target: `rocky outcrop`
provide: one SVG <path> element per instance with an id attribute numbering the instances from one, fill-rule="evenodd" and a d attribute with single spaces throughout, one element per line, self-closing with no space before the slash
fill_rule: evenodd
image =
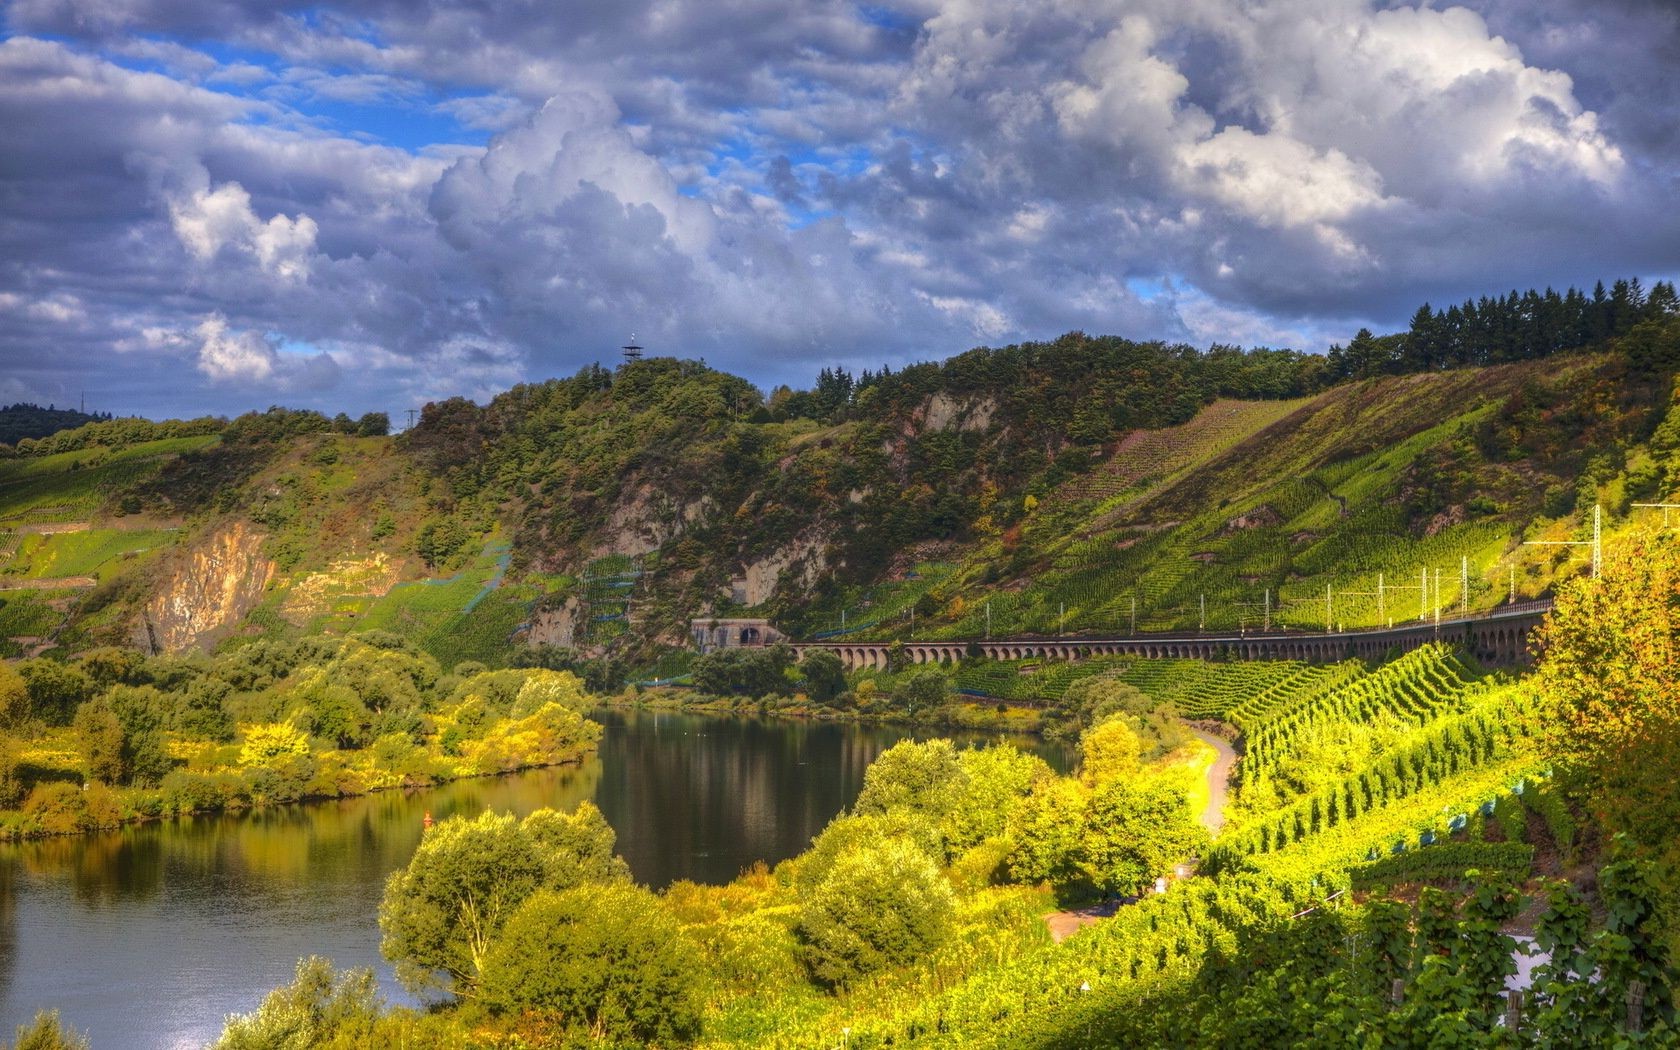
<path id="1" fill-rule="evenodd" d="M 941 391 L 930 396 L 922 410 L 922 428 L 928 431 L 940 431 L 954 427 L 965 432 L 983 432 L 988 429 L 997 409 L 997 402 L 989 397 L 957 399 Z"/>
<path id="2" fill-rule="evenodd" d="M 162 582 L 161 589 L 144 609 L 144 631 L 148 648 L 173 652 L 207 643 L 233 629 L 259 602 L 275 571 L 274 563 L 260 554 L 264 535 L 256 532 L 243 522 L 233 522 L 217 529 L 192 546 L 177 560 Z"/>
<path id="3" fill-rule="evenodd" d="M 793 569 L 790 579 L 803 589 L 809 589 L 827 566 L 822 538 L 806 535 L 747 565 L 743 574 L 744 606 L 753 607 L 768 601 L 776 592 L 788 570 Z"/>
<path id="4" fill-rule="evenodd" d="M 532 618 L 526 634 L 526 642 L 531 646 L 547 645 L 571 647 L 575 644 L 576 628 L 581 606 L 578 598 L 568 598 L 561 607 L 538 610 Z"/>
<path id="5" fill-rule="evenodd" d="M 613 508 L 603 531 L 603 542 L 594 549 L 591 556 L 596 558 L 614 555 L 637 557 L 653 552 L 682 535 L 687 528 L 705 519 L 716 505 L 710 496 L 704 496 L 678 506 L 652 485 L 641 485 Z"/>

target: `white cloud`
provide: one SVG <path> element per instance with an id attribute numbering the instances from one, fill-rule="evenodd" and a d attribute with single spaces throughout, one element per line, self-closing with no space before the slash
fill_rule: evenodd
<path id="1" fill-rule="evenodd" d="M 658 351 L 701 357 L 767 382 L 806 380 L 818 363 L 876 364 L 1081 328 L 1148 338 L 1344 337 L 1347 321 L 1402 323 L 1419 301 L 1673 265 L 1680 239 L 1668 216 L 1680 154 L 1668 46 L 1632 0 L 1585 7 L 1562 0 L 1469 0 L 1407 6 L 1386 0 L 886 0 L 872 18 L 826 0 L 659 0 L 554 13 L 521 5 L 375 5 L 329 0 L 304 18 L 249 0 L 187 5 L 135 0 L 90 9 L 64 0 L 18 0 L 0 46 L 0 218 L 10 238 L 0 265 L 0 358 L 29 376 L 110 372 L 112 386 L 167 403 L 206 388 L 205 403 L 240 395 L 429 397 L 574 370 L 637 331 Z M 457 121 L 469 133 L 412 150 L 374 145 L 388 124 L 355 125 L 362 108 L 386 121 L 428 112 L 416 129 Z M 228 44 L 251 65 L 216 61 L 200 39 Z"/>
<path id="2" fill-rule="evenodd" d="M 260 381 L 269 379 L 275 372 L 279 356 L 274 343 L 255 332 L 230 330 L 225 316 L 213 314 L 203 319 L 195 330 L 198 338 L 197 368 L 214 381 Z"/>
<path id="3" fill-rule="evenodd" d="M 253 256 L 263 271 L 285 280 L 303 280 L 309 275 L 318 229 L 314 220 L 303 213 L 292 219 L 278 213 L 265 222 L 254 213 L 249 193 L 238 182 L 227 182 L 212 190 L 201 189 L 170 203 L 172 226 L 181 243 L 201 262 L 211 261 L 225 248 L 241 249 Z"/>

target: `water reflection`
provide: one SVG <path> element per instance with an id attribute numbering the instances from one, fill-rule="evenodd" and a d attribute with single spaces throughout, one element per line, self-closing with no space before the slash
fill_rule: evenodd
<path id="1" fill-rule="evenodd" d="M 386 877 L 413 855 L 428 811 L 437 820 L 491 810 L 524 814 L 543 806 L 567 808 L 592 798 L 619 833 L 619 848 L 639 881 L 658 887 L 681 877 L 722 883 L 758 859 L 773 863 L 800 852 L 832 816 L 855 798 L 870 760 L 907 734 L 903 729 L 710 718 L 641 712 L 597 713 L 606 728 L 598 755 L 579 766 L 313 805 L 143 825 L 100 836 L 0 845 L 0 1032 L 8 1032 L 43 1006 L 57 1007 L 99 1047 L 199 1046 L 215 1036 L 226 1013 L 252 1009 L 267 990 L 288 980 L 299 956 L 324 953 L 340 965 L 378 966 L 387 996 L 400 996 L 378 954 L 377 906 Z M 1060 769 L 1063 756 L 1040 751 Z"/>
<path id="2" fill-rule="evenodd" d="M 0 858 L 0 1002 L 10 1002 L 14 971 L 17 959 L 15 871 L 15 862 L 9 858 Z"/>

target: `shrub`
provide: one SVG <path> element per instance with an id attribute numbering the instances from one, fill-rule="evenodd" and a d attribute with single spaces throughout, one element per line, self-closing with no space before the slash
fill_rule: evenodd
<path id="1" fill-rule="evenodd" d="M 336 975 L 329 960 L 313 956 L 299 961 L 293 983 L 270 992 L 254 1013 L 230 1017 L 213 1050 L 267 1050 L 282 1047 L 344 1046 L 366 1045 L 373 1034 L 382 1007 L 372 969 L 347 970 Z"/>
<path id="2" fill-rule="evenodd" d="M 89 1050 L 90 1045 L 86 1037 L 61 1022 L 58 1011 L 38 1011 L 30 1023 L 17 1026 L 14 1044 L 15 1050 Z"/>
<path id="3" fill-rule="evenodd" d="M 936 949 L 950 936 L 954 906 L 952 889 L 928 855 L 910 842 L 899 840 L 861 848 L 840 856 L 829 873 L 801 905 L 798 927 L 808 968 L 819 980 L 832 985 L 847 985 L 877 972 L 906 966 Z"/>
<path id="4" fill-rule="evenodd" d="M 689 1040 L 699 1032 L 702 1004 L 698 952 L 659 899 L 645 889 L 624 883 L 609 883 L 558 891 L 542 890 L 527 899 L 509 919 L 485 960 L 481 985 L 482 1000 L 494 1010 L 506 1013 L 529 1011 L 560 1018 L 575 1031 L 612 1038 L 668 1045 Z"/>

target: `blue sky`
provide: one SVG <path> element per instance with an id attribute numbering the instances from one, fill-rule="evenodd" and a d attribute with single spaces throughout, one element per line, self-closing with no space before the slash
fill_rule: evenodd
<path id="1" fill-rule="evenodd" d="M 1323 349 L 1361 327 L 1400 329 L 1418 304 L 1623 276 L 1673 277 L 1680 268 L 1680 106 L 1680 14 L 1660 0 L 1487 0 L 1419 5 L 1363 0 L 963 0 L 639 0 L 485 5 L 134 0 L 11 0 L 0 15 L 0 401 L 41 400 L 158 416 L 241 411 L 277 403 L 393 414 L 445 395 L 477 397 L 612 357 L 632 330 L 652 352 L 702 358 L 761 384 L 808 384 L 821 366 L 879 367 L 1080 329 L 1143 338 Z"/>

